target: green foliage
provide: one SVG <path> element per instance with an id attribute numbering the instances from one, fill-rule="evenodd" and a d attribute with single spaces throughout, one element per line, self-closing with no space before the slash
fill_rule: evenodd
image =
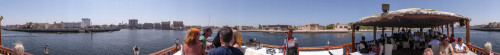
<path id="1" fill-rule="evenodd" d="M 262 29 L 262 27 L 260 23 L 258 28 L 261 29 Z"/>
<path id="2" fill-rule="evenodd" d="M 326 29 L 333 29 L 335 26 L 335 24 L 330 24 L 326 26 Z"/>

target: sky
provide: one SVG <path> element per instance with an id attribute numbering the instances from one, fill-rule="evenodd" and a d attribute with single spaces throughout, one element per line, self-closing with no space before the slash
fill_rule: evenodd
<path id="1" fill-rule="evenodd" d="M 2 25 L 24 24 L 27 22 L 47 22 L 51 23 L 64 21 L 65 22 L 81 22 L 81 18 L 90 18 L 93 25 L 128 23 L 128 19 L 138 19 L 139 23 L 158 23 L 164 21 L 183 21 L 185 25 L 198 25 L 205 26 L 209 25 L 214 26 L 223 26 L 227 25 L 232 26 L 238 25 L 245 26 L 258 26 L 259 24 L 266 25 L 282 24 L 293 25 L 316 24 L 325 25 L 338 23 L 345 24 L 351 22 L 355 22 L 363 17 L 379 13 L 382 13 L 381 4 L 390 4 L 390 11 L 409 8 L 416 8 L 435 9 L 441 11 L 450 12 L 463 15 L 472 18 L 471 25 L 484 24 L 491 22 L 500 22 L 500 0 L 396 0 L 325 0 L 0 0 L 0 15 L 4 17 L 2 21 Z"/>

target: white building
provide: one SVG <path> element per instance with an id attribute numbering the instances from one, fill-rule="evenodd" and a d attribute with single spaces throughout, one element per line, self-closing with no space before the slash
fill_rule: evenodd
<path id="1" fill-rule="evenodd" d="M 84 28 L 88 26 L 91 26 L 91 22 L 89 18 L 82 18 L 82 20 L 81 27 Z"/>
<path id="2" fill-rule="evenodd" d="M 326 29 L 322 26 L 318 24 L 307 24 L 303 26 L 299 26 L 299 28 L 297 29 L 302 30 L 322 30 Z"/>
<path id="3" fill-rule="evenodd" d="M 351 27 L 347 24 L 341 24 L 337 23 L 335 26 L 334 30 L 350 30 Z"/>

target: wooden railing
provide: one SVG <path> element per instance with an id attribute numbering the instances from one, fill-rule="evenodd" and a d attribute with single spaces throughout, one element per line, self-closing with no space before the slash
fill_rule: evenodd
<path id="1" fill-rule="evenodd" d="M 175 45 L 173 46 L 168 48 L 154 53 L 150 54 L 151 55 L 172 55 L 179 51 L 180 49 L 180 45 Z"/>
<path id="2" fill-rule="evenodd" d="M 2 46 L 0 46 L 0 54 L 9 55 L 14 55 L 14 53 L 15 53 L 13 49 L 6 48 Z M 33 54 L 25 53 L 23 54 L 26 55 L 31 55 Z"/>
<path id="3" fill-rule="evenodd" d="M 475 46 L 471 44 L 467 44 L 468 48 L 469 46 L 470 51 L 477 53 L 480 55 L 487 55 L 485 54 L 489 52 L 485 52 L 486 50 L 479 47 Z M 493 52 L 494 55 L 500 55 L 499 53 Z"/>

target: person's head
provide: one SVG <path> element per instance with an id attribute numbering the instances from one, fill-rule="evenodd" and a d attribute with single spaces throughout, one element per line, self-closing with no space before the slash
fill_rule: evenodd
<path id="1" fill-rule="evenodd" d="M 204 34 L 203 32 L 204 37 L 208 37 L 212 35 L 212 29 L 208 27 L 204 28 L 203 30 Z"/>
<path id="2" fill-rule="evenodd" d="M 463 42 L 463 38 L 461 37 L 458 38 L 458 43 L 461 44 L 465 43 Z"/>
<path id="3" fill-rule="evenodd" d="M 424 55 L 433 55 L 433 52 L 431 48 L 426 48 L 424 51 Z"/>
<path id="4" fill-rule="evenodd" d="M 192 28 L 188 30 L 186 34 L 186 36 L 184 40 L 184 43 L 187 44 L 191 44 L 195 42 L 197 39 L 198 41 L 199 35 L 199 30 L 195 28 Z"/>
<path id="5" fill-rule="evenodd" d="M 442 45 L 446 45 L 445 46 L 449 44 L 449 37 L 443 37 L 442 40 L 441 44 L 442 43 L 444 44 Z"/>
<path id="6" fill-rule="evenodd" d="M 485 51 L 488 52 L 492 51 L 492 46 L 490 42 L 486 42 L 484 46 L 485 46 Z"/>
<path id="7" fill-rule="evenodd" d="M 220 33 L 220 40 L 223 45 L 226 44 L 231 44 L 231 43 L 233 40 L 233 33 L 231 29 L 232 28 L 226 27 L 222 28 L 220 31 L 219 29 Z"/>
<path id="8" fill-rule="evenodd" d="M 288 29 L 287 32 L 287 37 L 292 37 L 293 31 L 292 29 Z"/>
<path id="9" fill-rule="evenodd" d="M 454 38 L 454 34 L 453 34 L 451 35 L 449 36 L 453 38 Z"/>
<path id="10" fill-rule="evenodd" d="M 364 41 L 365 40 L 365 36 L 363 36 L 360 38 Z"/>

